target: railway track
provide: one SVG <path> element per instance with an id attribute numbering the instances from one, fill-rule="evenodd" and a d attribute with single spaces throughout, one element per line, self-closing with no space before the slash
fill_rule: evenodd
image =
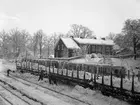
<path id="1" fill-rule="evenodd" d="M 15 79 L 14 80 L 22 82 L 24 84 L 28 86 L 29 84 L 33 84 L 40 87 L 56 93 L 63 96 L 65 96 L 73 100 L 74 100 L 83 104 L 86 104 L 86 105 L 93 105 L 87 102 L 84 101 L 63 93 L 59 92 L 55 90 L 44 86 L 45 86 L 39 85 L 36 83 L 27 80 L 14 75 L 13 74 L 11 74 L 12 75 L 12 77 L 11 76 L 9 78 Z M 25 82 L 23 82 L 23 81 L 25 81 L 28 82 L 29 84 L 25 83 Z M 23 81 L 20 81 L 19 79 L 23 80 Z M 15 77 L 17 77 L 15 78 Z M 17 78 L 19 78 L 17 79 Z"/>
<path id="2" fill-rule="evenodd" d="M 6 98 L 2 95 L 0 93 L 0 97 L 10 105 L 15 105 L 11 102 Z"/>
<path id="3" fill-rule="evenodd" d="M 114 96 L 112 97 L 117 98 L 126 102 L 133 103 L 139 103 L 140 102 L 138 98 L 137 93 L 136 96 L 131 96 L 132 94 L 131 93 L 126 91 L 126 92 L 123 90 L 124 91 L 116 90 L 117 88 L 113 90 L 113 88 L 111 87 L 108 88 L 108 86 L 101 86 L 103 85 L 101 84 L 98 85 L 102 85 L 98 87 L 101 88 L 98 90 L 101 90 L 102 94 L 108 96 Z M 88 105 L 92 105 L 89 103 L 81 100 L 68 95 L 57 91 L 47 87 L 39 85 L 36 83 L 30 81 L 23 78 L 21 78 L 17 76 L 16 77 L 18 78 L 28 82 L 36 85 L 44 88 L 57 93 L 61 95 L 66 96 L 73 99 L 78 101 L 82 103 L 84 103 Z M 104 89 L 102 88 L 100 87 L 104 87 Z M 14 74 L 13 76 L 15 76 Z"/>
<path id="4" fill-rule="evenodd" d="M 1 83 L 0 85 L 1 87 L 10 93 L 14 96 L 26 103 L 28 105 L 33 105 L 31 104 L 25 100 L 21 98 L 21 97 L 17 95 L 5 86 L 4 87 Z M 13 88 L 13 90 L 14 90 L 14 89 Z M 7 100 L 8 100 L 8 99 L 7 98 Z M 9 100 L 9 102 L 10 102 L 10 101 Z M 13 103 L 13 105 L 14 105 L 14 104 Z"/>
<path id="5" fill-rule="evenodd" d="M 24 99 L 21 98 L 20 96 L 22 96 L 22 97 L 25 96 L 27 100 L 28 97 L 28 100 L 33 101 L 35 101 L 31 103 L 37 103 L 35 105 L 48 105 L 44 103 L 39 101 L 39 100 L 36 99 L 32 97 L 30 97 L 24 93 L 20 90 L 19 90 L 13 86 L 6 82 L 0 79 L 0 86 L 7 91 L 11 93 L 11 94 L 19 99 L 28 105 L 33 105 L 35 104 L 32 104 Z M 1 97 L 9 103 L 11 104 L 9 105 L 15 105 L 6 98 L 0 94 Z M 17 92 L 21 95 L 19 96 L 17 94 L 14 93 Z M 4 85 L 7 85 L 9 87 L 7 88 L 6 86 L 2 86 Z M 14 92 L 13 92 L 10 90 L 11 89 L 14 90 Z M 8 88 L 9 88 L 11 88 L 9 90 Z"/>

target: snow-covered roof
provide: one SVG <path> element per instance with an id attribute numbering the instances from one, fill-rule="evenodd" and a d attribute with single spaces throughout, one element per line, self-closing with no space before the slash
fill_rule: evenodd
<path id="1" fill-rule="evenodd" d="M 75 41 L 71 38 L 61 38 L 61 39 L 65 45 L 68 49 L 80 49 L 80 48 Z"/>
<path id="2" fill-rule="evenodd" d="M 97 39 L 91 39 L 83 38 L 85 39 L 79 38 L 74 38 L 75 41 L 80 44 L 90 44 L 103 45 L 114 45 L 114 44 L 113 40 L 109 40 Z"/>

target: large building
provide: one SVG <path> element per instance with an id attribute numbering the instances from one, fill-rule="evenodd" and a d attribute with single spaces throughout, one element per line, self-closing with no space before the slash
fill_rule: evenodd
<path id="1" fill-rule="evenodd" d="M 60 38 L 58 42 L 56 43 L 54 51 L 55 52 L 54 56 L 55 54 L 55 57 L 71 57 L 79 55 L 81 53 L 91 54 L 92 53 L 98 53 L 106 55 L 112 55 L 112 51 L 114 43 L 112 40 L 99 39 L 95 39 L 79 38 L 73 38 L 69 37 L 71 38 Z"/>

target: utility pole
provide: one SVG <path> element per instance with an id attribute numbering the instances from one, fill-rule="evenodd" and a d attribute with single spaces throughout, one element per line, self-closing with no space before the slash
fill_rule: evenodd
<path id="1" fill-rule="evenodd" d="M 27 58 L 27 48 L 26 50 L 26 60 Z"/>

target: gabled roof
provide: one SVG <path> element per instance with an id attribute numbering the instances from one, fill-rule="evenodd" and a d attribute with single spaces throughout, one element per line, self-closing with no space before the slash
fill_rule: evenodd
<path id="1" fill-rule="evenodd" d="M 88 44 L 93 45 L 91 44 L 102 45 L 114 45 L 114 44 L 113 40 L 109 40 L 97 39 L 91 39 L 83 38 L 85 39 L 79 38 L 74 38 L 75 41 L 80 44 Z"/>
<path id="2" fill-rule="evenodd" d="M 71 38 L 60 38 L 63 42 L 65 46 L 69 49 L 80 49 L 80 48 L 75 41 Z"/>
<path id="3" fill-rule="evenodd" d="M 56 45 L 57 45 L 60 40 L 62 40 L 62 41 L 67 48 L 70 49 L 82 49 L 77 45 L 79 44 L 83 44 L 96 45 L 112 45 L 113 47 L 114 43 L 113 40 L 109 40 L 95 39 L 90 39 L 84 38 L 86 39 L 78 38 L 60 38 Z"/>

